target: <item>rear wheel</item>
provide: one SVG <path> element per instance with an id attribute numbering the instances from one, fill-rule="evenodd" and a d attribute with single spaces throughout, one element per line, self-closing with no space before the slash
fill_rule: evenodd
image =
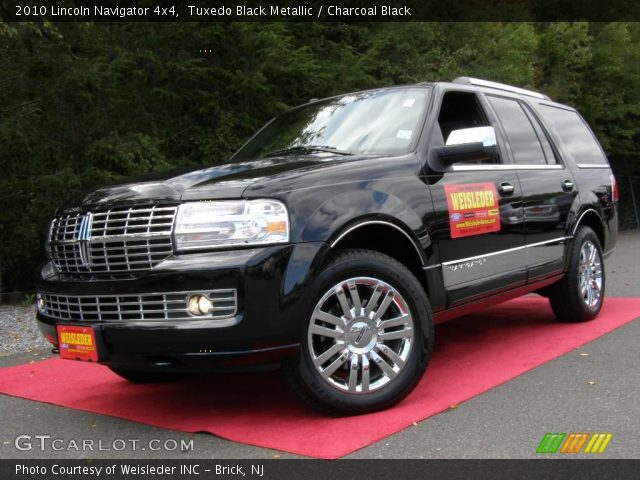
<path id="1" fill-rule="evenodd" d="M 568 271 L 561 281 L 547 288 L 551 306 L 557 318 L 563 321 L 572 322 L 582 322 L 591 320 L 596 317 L 601 309 L 604 298 L 605 288 L 605 274 L 601 246 L 597 236 L 592 229 L 586 226 L 582 226 L 577 231 L 569 253 Z"/>
<path id="2" fill-rule="evenodd" d="M 300 356 L 287 372 L 293 388 L 314 408 L 333 414 L 348 414 L 368 412 L 386 408 L 400 401 L 413 389 L 425 370 L 432 346 L 433 332 L 430 306 L 425 292 L 418 280 L 406 267 L 392 258 L 376 251 L 346 250 L 335 256 L 319 277 L 314 288 L 318 293 L 309 317 Z"/>

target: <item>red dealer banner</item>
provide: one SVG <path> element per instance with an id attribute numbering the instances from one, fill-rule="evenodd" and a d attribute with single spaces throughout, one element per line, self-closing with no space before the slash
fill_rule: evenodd
<path id="1" fill-rule="evenodd" d="M 96 362 L 98 361 L 98 354 L 96 342 L 96 336 L 92 327 L 64 325 L 57 325 L 57 331 L 59 342 L 60 357 L 65 359 L 82 360 Z"/>
<path id="2" fill-rule="evenodd" d="M 451 237 L 456 238 L 482 234 L 500 231 L 500 217 L 497 190 L 494 183 L 488 182 L 484 183 L 458 184 L 449 184 L 444 186 L 448 206 Z"/>

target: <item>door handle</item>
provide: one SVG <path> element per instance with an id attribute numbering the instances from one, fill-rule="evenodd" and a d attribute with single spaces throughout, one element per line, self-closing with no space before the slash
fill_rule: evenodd
<path id="1" fill-rule="evenodd" d="M 498 187 L 499 192 L 503 195 L 510 195 L 514 193 L 514 187 L 511 183 L 507 182 L 501 182 Z"/>
<path id="2" fill-rule="evenodd" d="M 562 189 L 565 191 L 572 191 L 574 186 L 574 184 L 571 180 L 567 179 L 566 179 L 562 181 Z"/>

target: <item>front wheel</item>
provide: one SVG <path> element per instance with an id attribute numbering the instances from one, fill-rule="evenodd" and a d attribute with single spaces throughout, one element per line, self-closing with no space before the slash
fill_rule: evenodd
<path id="1" fill-rule="evenodd" d="M 557 318 L 563 321 L 572 322 L 582 322 L 591 320 L 597 316 L 601 309 L 605 291 L 605 276 L 602 251 L 599 239 L 591 228 L 582 225 L 577 231 L 569 252 L 568 270 L 564 278 L 559 282 L 547 288 L 551 306 Z"/>
<path id="2" fill-rule="evenodd" d="M 403 399 L 415 386 L 425 370 L 432 347 L 433 329 L 430 305 L 423 287 L 413 274 L 403 265 L 390 257 L 374 251 L 353 249 L 340 252 L 324 269 L 314 287 L 318 294 L 308 318 L 300 356 L 288 370 L 290 382 L 294 388 L 312 407 L 331 414 L 349 414 L 369 412 L 389 407 Z"/>

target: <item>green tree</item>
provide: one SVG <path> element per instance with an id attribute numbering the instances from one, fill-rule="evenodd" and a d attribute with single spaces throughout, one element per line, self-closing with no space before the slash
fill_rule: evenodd
<path id="1" fill-rule="evenodd" d="M 283 110 L 313 98 L 373 87 L 474 76 L 542 90 L 553 98 L 577 106 L 593 126 L 618 171 L 639 174 L 637 151 L 640 111 L 640 25 L 622 23 L 398 23 L 353 24 L 332 23 L 146 23 L 122 24 L 40 23 L 0 24 L 0 261 L 3 289 L 31 289 L 33 272 L 43 257 L 43 244 L 47 223 L 57 207 L 85 190 L 149 172 L 206 166 L 222 162 L 267 120 Z"/>

